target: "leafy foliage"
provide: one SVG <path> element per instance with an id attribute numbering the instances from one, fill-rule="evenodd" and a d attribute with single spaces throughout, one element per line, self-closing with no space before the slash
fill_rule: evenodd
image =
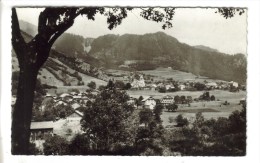
<path id="1" fill-rule="evenodd" d="M 170 104 L 166 106 L 166 109 L 169 111 L 176 111 L 178 108 L 178 104 L 177 106 L 174 102 L 174 104 Z"/>
<path id="2" fill-rule="evenodd" d="M 43 145 L 44 149 L 43 148 L 44 155 L 64 155 L 68 154 L 68 147 L 69 143 L 63 138 L 59 136 L 56 135 L 48 137 Z"/>
<path id="3" fill-rule="evenodd" d="M 225 118 L 221 117 L 216 120 L 215 119 L 205 120 L 202 113 L 197 113 L 195 120 L 192 125 L 192 127 L 184 127 L 178 130 L 172 132 L 172 138 L 169 142 L 171 149 L 176 152 L 180 152 L 182 155 L 195 156 L 244 156 L 246 153 L 246 115 L 245 108 L 241 111 L 236 111 L 231 114 L 229 118 Z"/>
<path id="4" fill-rule="evenodd" d="M 111 29 L 121 24 L 122 20 L 127 17 L 127 12 L 132 10 L 132 8 L 113 8 L 91 7 L 86 8 L 66 7 L 59 8 L 51 7 L 47 7 L 40 13 L 38 23 L 38 32 L 34 38 L 27 43 L 21 34 L 16 9 L 12 7 L 12 44 L 18 59 L 20 70 L 19 84 L 17 96 L 17 101 L 13 111 L 12 132 L 12 154 L 27 154 L 29 150 L 29 131 L 33 106 L 34 90 L 36 83 L 38 72 L 48 58 L 50 53 L 51 48 L 55 41 L 68 29 L 74 24 L 74 20 L 80 15 L 85 16 L 90 20 L 95 20 L 96 13 L 107 17 L 108 28 Z M 112 150 L 111 145 L 121 144 L 128 136 L 124 129 L 125 127 L 124 120 L 128 118 L 131 114 L 133 109 L 125 104 L 127 99 L 123 93 L 117 93 L 116 90 L 111 87 L 97 96 L 96 102 L 92 103 L 86 111 L 82 123 L 82 127 L 95 143 L 98 150 Z M 173 26 L 170 22 L 173 18 L 175 8 L 165 8 L 161 11 L 154 8 L 144 8 L 141 12 L 140 16 L 150 21 L 163 22 L 162 29 Z M 66 154 L 67 150 L 67 142 L 63 139 L 55 136 L 46 140 L 44 144 L 44 153 L 47 155 Z M 234 15 L 231 9 L 220 11 L 218 11 L 230 17 Z M 149 124 L 150 130 L 151 132 L 158 127 L 155 122 Z M 161 151 L 160 148 L 152 148 L 156 153 Z M 171 64 L 175 64 L 183 67 L 180 62 Z M 152 136 L 155 136 L 159 132 L 153 132 Z M 101 116 L 96 117 L 96 114 L 101 114 Z M 148 154 L 152 153 L 147 148 Z M 177 61 L 184 61 L 183 58 Z M 209 62 L 207 63 L 211 65 L 213 63 Z M 26 94 L 26 98 L 22 97 Z M 221 63 L 219 64 L 226 65 Z"/>
<path id="5" fill-rule="evenodd" d="M 109 89 L 105 89 L 100 92 L 97 96 L 94 102 L 87 106 L 86 111 L 85 109 L 84 115 L 81 122 L 82 128 L 86 133 L 89 137 L 90 140 L 93 144 L 94 150 L 101 151 L 112 152 L 115 146 L 122 146 L 126 145 L 132 142 L 127 142 L 131 134 L 126 129 L 130 127 L 127 122 L 128 118 L 130 118 L 133 112 L 133 107 L 127 104 L 128 96 L 125 92 L 115 89 L 111 88 Z"/>
<path id="6" fill-rule="evenodd" d="M 92 89 L 96 89 L 96 83 L 94 81 L 90 81 L 92 82 L 88 83 L 88 87 L 90 87 Z"/>
<path id="7" fill-rule="evenodd" d="M 176 118 L 176 120 L 177 126 L 181 127 L 186 126 L 190 123 L 188 121 L 186 117 L 185 119 L 180 113 Z"/>

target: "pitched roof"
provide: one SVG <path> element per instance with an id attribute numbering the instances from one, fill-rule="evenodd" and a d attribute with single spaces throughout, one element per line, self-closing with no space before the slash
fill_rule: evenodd
<path id="1" fill-rule="evenodd" d="M 74 109 L 75 109 L 79 108 L 81 105 L 77 103 L 75 103 L 70 106 Z"/>
<path id="2" fill-rule="evenodd" d="M 141 101 L 143 102 L 147 101 L 149 99 L 154 100 L 154 98 L 150 96 L 146 97 Z"/>
<path id="3" fill-rule="evenodd" d="M 162 98 L 163 99 L 173 99 L 173 97 L 169 95 L 167 95 Z"/>
<path id="4" fill-rule="evenodd" d="M 66 93 L 64 93 L 59 96 L 61 97 L 64 98 L 62 97 L 70 96 L 70 94 Z"/>
<path id="5" fill-rule="evenodd" d="M 54 125 L 53 121 L 43 121 L 41 122 L 31 122 L 30 130 L 31 129 L 52 129 L 53 127 L 53 123 Z"/>
<path id="6" fill-rule="evenodd" d="M 69 117 L 74 114 L 76 114 L 80 116 L 81 117 L 83 117 L 83 113 L 79 112 L 81 111 L 75 110 L 73 113 L 68 116 Z"/>

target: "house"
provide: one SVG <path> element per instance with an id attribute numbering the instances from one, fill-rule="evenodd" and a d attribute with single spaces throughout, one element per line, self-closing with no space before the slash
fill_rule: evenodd
<path id="1" fill-rule="evenodd" d="M 71 94 L 73 96 L 79 94 L 76 92 L 70 92 L 70 96 Z"/>
<path id="2" fill-rule="evenodd" d="M 174 102 L 174 98 L 172 96 L 166 95 L 168 96 L 164 96 L 160 101 L 162 105 L 163 104 L 165 106 L 171 104 L 175 103 Z"/>
<path id="3" fill-rule="evenodd" d="M 132 88 L 141 88 L 145 87 L 145 82 L 143 76 L 144 75 L 138 75 L 139 77 L 138 78 L 140 79 L 135 78 L 131 84 Z"/>
<path id="4" fill-rule="evenodd" d="M 181 90 L 183 90 L 187 87 L 185 85 L 181 84 L 177 87 Z"/>
<path id="5" fill-rule="evenodd" d="M 156 102 L 154 98 L 150 96 L 147 97 L 142 100 L 142 104 L 144 108 L 153 109 L 154 109 L 155 105 L 156 107 Z"/>
<path id="6" fill-rule="evenodd" d="M 84 114 L 78 111 L 76 109 L 73 113 L 66 117 L 66 121 L 71 122 L 75 122 L 76 121 L 80 122 L 81 118 L 82 120 L 83 115 Z"/>
<path id="7" fill-rule="evenodd" d="M 86 96 L 82 96 L 81 101 L 81 102 L 86 103 L 91 100 Z"/>
<path id="8" fill-rule="evenodd" d="M 59 96 L 59 97 L 63 98 L 62 99 L 67 96 L 70 96 L 70 94 L 66 93 L 64 93 Z"/>
<path id="9" fill-rule="evenodd" d="M 76 102 L 71 105 L 71 106 L 74 110 L 82 106 Z"/>
<path id="10" fill-rule="evenodd" d="M 59 105 L 62 105 L 67 106 L 68 104 L 68 103 L 62 100 L 58 100 L 60 101 L 56 101 L 55 106 L 54 104 L 55 107 Z"/>
<path id="11" fill-rule="evenodd" d="M 205 84 L 207 88 L 214 88 L 212 89 L 217 88 L 218 84 L 217 86 L 217 83 L 213 82 L 210 82 Z"/>
<path id="12" fill-rule="evenodd" d="M 30 131 L 31 134 L 30 141 L 34 142 L 38 140 L 44 140 L 46 136 L 51 135 L 53 135 L 53 125 L 54 127 L 53 121 L 44 121 L 40 122 L 31 122 Z"/>
<path id="13" fill-rule="evenodd" d="M 73 101 L 73 97 L 70 95 L 63 97 L 63 100 L 67 102 L 69 102 Z"/>
<path id="14" fill-rule="evenodd" d="M 73 113 L 66 117 L 66 127 L 71 130 L 72 133 L 75 134 L 80 133 L 82 132 L 81 127 L 81 126 L 80 122 L 83 116 L 83 115 L 84 114 L 79 111 L 75 110 Z"/>
<path id="15" fill-rule="evenodd" d="M 229 84 L 230 85 L 236 88 L 238 87 L 238 83 L 233 81 L 230 81 Z"/>
<path id="16" fill-rule="evenodd" d="M 164 84 L 163 83 L 159 83 L 158 82 L 157 87 L 164 87 Z"/>
<path id="17" fill-rule="evenodd" d="M 168 84 L 166 85 L 165 86 L 166 90 L 172 89 L 176 88 L 175 87 L 169 84 Z"/>

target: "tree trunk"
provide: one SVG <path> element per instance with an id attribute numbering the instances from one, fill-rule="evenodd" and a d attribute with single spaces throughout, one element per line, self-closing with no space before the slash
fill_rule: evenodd
<path id="1" fill-rule="evenodd" d="M 34 97 L 34 93 L 37 77 L 38 70 L 35 70 L 31 64 L 23 64 L 25 65 L 20 65 L 20 69 L 19 82 L 17 90 L 17 98 L 12 115 L 12 154 L 16 154 L 20 155 L 24 154 L 28 154 L 30 135 L 30 127 L 32 112 L 33 103 Z"/>
<path id="2" fill-rule="evenodd" d="M 42 13 L 41 11 L 39 18 L 38 33 L 30 42 L 26 43 L 20 31 L 20 27 L 15 7 L 12 10 L 12 44 L 14 49 L 16 53 L 19 64 L 20 70 L 19 82 L 17 92 L 17 98 L 15 106 L 12 115 L 12 154 L 28 154 L 30 135 L 30 127 L 34 97 L 34 92 L 36 84 L 38 71 L 48 58 L 51 47 L 58 37 L 62 34 L 69 28 L 73 25 L 75 19 L 81 12 L 77 12 L 77 8 L 70 8 L 70 14 L 68 18 L 60 22 L 57 26 L 56 22 L 58 18 L 53 18 L 51 14 L 56 14 L 58 13 L 57 17 L 63 16 L 56 9 L 52 8 L 45 9 Z"/>

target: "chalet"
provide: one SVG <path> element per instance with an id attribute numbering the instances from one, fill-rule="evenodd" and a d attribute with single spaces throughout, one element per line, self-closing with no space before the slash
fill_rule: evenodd
<path id="1" fill-rule="evenodd" d="M 145 87 L 145 82 L 143 76 L 144 75 L 139 75 L 139 79 L 134 79 L 132 83 L 131 84 L 132 88 L 141 88 Z"/>
<path id="2" fill-rule="evenodd" d="M 213 88 L 214 89 L 218 87 L 217 83 L 213 82 L 210 82 L 205 84 L 207 88 Z"/>
<path id="3" fill-rule="evenodd" d="M 238 87 L 238 83 L 233 81 L 231 81 L 230 80 L 229 85 L 234 87 L 237 88 Z"/>
<path id="4" fill-rule="evenodd" d="M 66 117 L 66 121 L 71 122 L 75 121 L 73 122 L 77 121 L 80 122 L 81 118 L 82 120 L 83 114 L 82 113 L 76 110 L 73 112 L 73 113 Z"/>
<path id="5" fill-rule="evenodd" d="M 76 102 L 71 105 L 71 106 L 74 110 L 82 106 Z"/>
<path id="6" fill-rule="evenodd" d="M 147 97 L 142 100 L 142 104 L 144 108 L 153 109 L 154 109 L 155 105 L 156 107 L 156 102 L 154 98 L 150 96 L 148 97 Z"/>
<path id="7" fill-rule="evenodd" d="M 171 104 L 175 103 L 174 102 L 174 98 L 168 95 L 166 96 L 165 96 L 160 100 L 161 104 L 163 104 L 165 106 Z"/>
<path id="8" fill-rule="evenodd" d="M 51 98 L 49 99 L 54 99 L 53 96 L 47 93 L 45 96 L 45 99 Z"/>
<path id="9" fill-rule="evenodd" d="M 81 101 L 82 102 L 86 103 L 87 102 L 91 100 L 86 96 L 82 96 Z"/>
<path id="10" fill-rule="evenodd" d="M 185 85 L 181 84 L 177 87 L 181 90 L 183 90 L 187 87 Z"/>
<path id="11" fill-rule="evenodd" d="M 53 135 L 53 126 L 54 126 L 52 121 L 44 121 L 40 122 L 31 122 L 30 130 L 31 134 L 30 140 L 33 142 L 39 140 L 44 140 L 46 136 L 51 135 Z"/>
<path id="12" fill-rule="evenodd" d="M 76 92 L 70 92 L 70 95 L 75 96 L 73 95 L 78 95 L 78 93 Z"/>
<path id="13" fill-rule="evenodd" d="M 70 96 L 70 94 L 66 93 L 64 93 L 59 96 L 59 97 L 63 98 L 62 99 L 67 96 Z"/>
<path id="14" fill-rule="evenodd" d="M 80 95 L 74 95 L 73 98 L 73 100 L 78 102 L 79 104 L 82 98 Z"/>
<path id="15" fill-rule="evenodd" d="M 165 85 L 166 90 L 172 89 L 176 88 L 172 85 L 169 84 Z"/>
<path id="16" fill-rule="evenodd" d="M 73 101 L 73 97 L 70 95 L 66 96 L 63 98 L 64 101 L 69 102 Z"/>
<path id="17" fill-rule="evenodd" d="M 73 138 L 75 134 L 82 133 L 83 131 L 81 130 L 81 126 L 80 122 L 83 116 L 83 113 L 79 111 L 75 110 L 73 113 L 66 117 L 65 122 L 67 130 L 69 130 L 72 132 L 68 135 L 66 136 L 70 136 L 66 138 L 69 140 Z"/>
<path id="18" fill-rule="evenodd" d="M 158 82 L 157 87 L 161 88 L 159 87 L 164 87 L 164 84 L 163 83 L 159 83 Z"/>
<path id="19" fill-rule="evenodd" d="M 54 104 L 55 107 L 59 105 L 62 105 L 67 106 L 68 104 L 68 103 L 62 100 L 58 100 L 60 101 L 56 101 L 55 106 Z"/>

